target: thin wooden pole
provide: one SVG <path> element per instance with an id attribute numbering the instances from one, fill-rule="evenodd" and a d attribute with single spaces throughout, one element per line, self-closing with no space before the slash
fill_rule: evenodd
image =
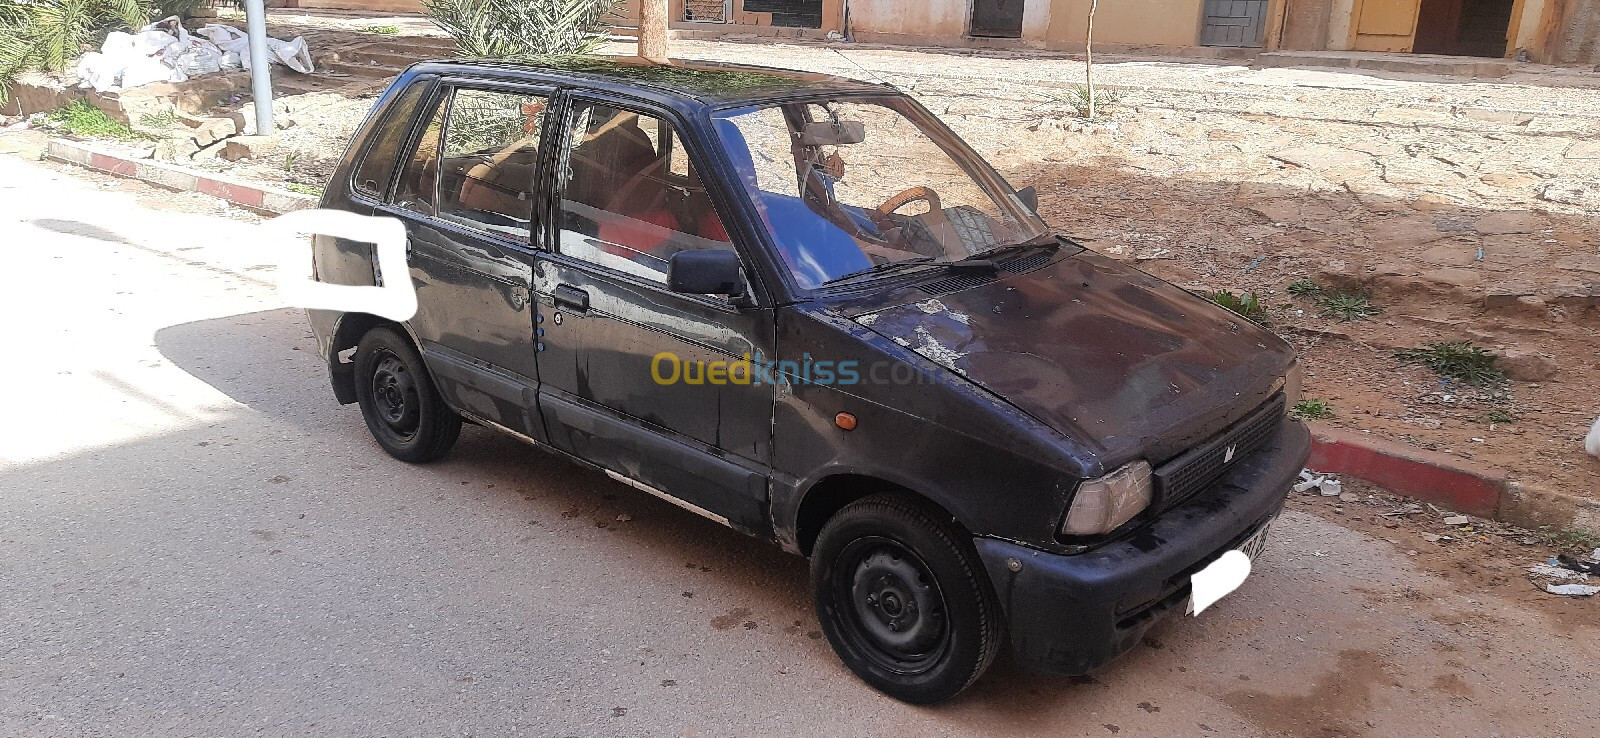
<path id="1" fill-rule="evenodd" d="M 1096 116 L 1096 98 L 1092 73 L 1092 42 L 1094 18 L 1097 8 L 1098 0 L 1091 0 L 1089 9 L 1086 38 L 1086 69 L 1087 107 L 1087 118 L 1093 120 Z"/>

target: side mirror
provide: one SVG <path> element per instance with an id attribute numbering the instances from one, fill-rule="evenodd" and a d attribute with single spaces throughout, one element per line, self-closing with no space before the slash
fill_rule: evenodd
<path id="1" fill-rule="evenodd" d="M 1036 188 L 1030 186 L 1016 192 L 1016 198 L 1033 213 L 1037 215 L 1038 207 L 1038 194 Z"/>
<path id="2" fill-rule="evenodd" d="M 718 249 L 680 251 L 670 256 L 667 273 L 667 288 L 674 292 L 690 294 L 716 294 L 741 297 L 745 289 L 738 255 L 733 251 Z"/>

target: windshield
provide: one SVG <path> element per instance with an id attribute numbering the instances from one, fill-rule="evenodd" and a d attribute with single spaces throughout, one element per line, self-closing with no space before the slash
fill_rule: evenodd
<path id="1" fill-rule="evenodd" d="M 968 153 L 954 135 L 906 98 L 887 97 L 794 102 L 725 112 L 715 118 L 719 135 L 764 223 L 799 285 L 808 288 L 916 263 L 949 262 L 968 258 L 996 248 L 1032 241 L 1048 234 L 1046 226 L 1017 200 L 1014 193 L 988 166 Z"/>

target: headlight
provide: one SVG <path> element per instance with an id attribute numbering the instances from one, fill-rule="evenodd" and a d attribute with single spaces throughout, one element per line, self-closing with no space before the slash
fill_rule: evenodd
<path id="1" fill-rule="evenodd" d="M 1082 482 L 1076 492 L 1061 531 L 1066 535 L 1097 535 L 1111 532 L 1148 507 L 1152 497 L 1151 468 L 1147 461 L 1141 460 L 1126 465 L 1102 477 Z"/>
<path id="2" fill-rule="evenodd" d="M 1299 360 L 1295 360 L 1288 369 L 1283 380 L 1283 389 L 1287 407 L 1292 409 L 1301 399 L 1302 394 L 1303 366 Z"/>

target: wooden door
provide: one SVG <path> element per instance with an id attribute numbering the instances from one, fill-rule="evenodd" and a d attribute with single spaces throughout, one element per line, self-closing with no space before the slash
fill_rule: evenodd
<path id="1" fill-rule="evenodd" d="M 1413 48 L 1421 0 L 1357 0 L 1356 17 L 1353 27 L 1353 49 L 1360 51 L 1398 52 L 1410 52 Z"/>

